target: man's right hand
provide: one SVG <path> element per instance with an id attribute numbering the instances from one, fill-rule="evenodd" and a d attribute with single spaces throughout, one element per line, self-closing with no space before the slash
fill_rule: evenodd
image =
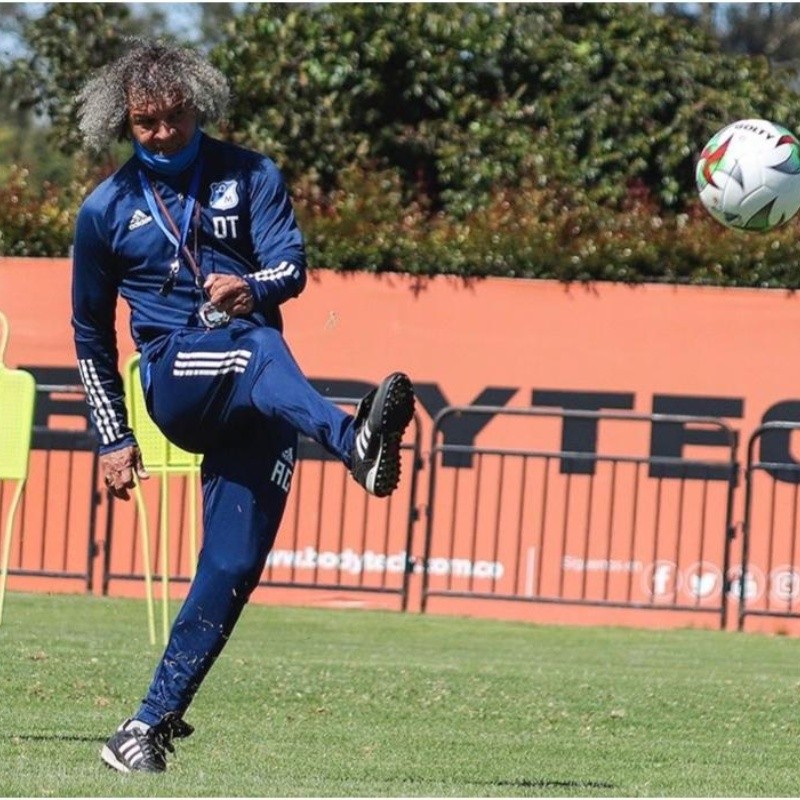
<path id="1" fill-rule="evenodd" d="M 133 488 L 136 484 L 136 479 L 144 480 L 150 477 L 143 464 L 141 453 L 137 445 L 131 445 L 99 456 L 99 463 L 107 489 L 114 497 L 123 500 L 128 500 L 130 496 L 128 490 Z"/>
<path id="2" fill-rule="evenodd" d="M 254 301 L 250 287 L 244 279 L 235 275 L 216 273 L 210 273 L 206 279 L 203 287 L 211 303 L 218 309 L 227 313 L 231 316 L 246 316 L 254 310 Z"/>

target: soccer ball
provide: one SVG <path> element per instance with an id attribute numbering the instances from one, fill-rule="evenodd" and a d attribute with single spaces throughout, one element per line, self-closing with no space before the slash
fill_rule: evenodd
<path id="1" fill-rule="evenodd" d="M 786 128 L 768 121 L 757 119 L 746 119 L 734 122 L 717 132 L 704 147 L 696 167 L 695 178 L 701 202 L 714 218 L 726 227 L 742 230 L 768 231 L 786 222 L 794 216 L 800 207 L 800 141 Z"/>

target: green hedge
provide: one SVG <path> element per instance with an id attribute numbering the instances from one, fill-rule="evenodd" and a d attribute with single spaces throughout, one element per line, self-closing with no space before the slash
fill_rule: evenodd
<path id="1" fill-rule="evenodd" d="M 46 184 L 40 191 L 29 186 L 27 169 L 15 168 L 0 185 L 0 256 L 63 256 L 67 254 L 73 237 L 77 186 L 72 190 Z"/>
<path id="2" fill-rule="evenodd" d="M 683 212 L 665 211 L 643 191 L 630 191 L 621 211 L 599 204 L 580 191 L 537 187 L 534 180 L 523 181 L 520 189 L 494 193 L 487 205 L 458 221 L 417 202 L 405 203 L 400 176 L 391 171 L 364 170 L 354 167 L 341 172 L 341 189 L 324 196 L 315 185 L 300 181 L 293 189 L 296 210 L 304 232 L 311 266 L 341 271 L 404 272 L 420 275 L 498 276 L 554 279 L 564 281 L 655 281 L 762 287 L 800 288 L 800 254 L 796 245 L 798 217 L 770 234 L 745 233 L 724 229 L 695 201 Z M 81 185 L 35 193 L 27 184 L 24 171 L 18 171 L 0 189 L 0 256 L 67 256 Z"/>
<path id="3" fill-rule="evenodd" d="M 487 206 L 458 221 L 441 212 L 433 214 L 417 204 L 403 205 L 400 179 L 390 172 L 364 173 L 354 168 L 342 173 L 343 188 L 328 202 L 323 203 L 313 189 L 297 188 L 295 202 L 306 235 L 310 264 L 335 270 L 398 271 L 421 275 L 452 274 L 466 277 L 491 275 L 581 281 L 661 282 L 792 288 L 800 287 L 800 257 L 796 243 L 798 218 L 769 234 L 744 233 L 723 228 L 694 200 L 684 212 L 666 212 L 643 191 L 629 193 L 620 211 L 597 203 L 579 191 L 536 187 L 532 179 L 518 190 L 495 193 Z"/>

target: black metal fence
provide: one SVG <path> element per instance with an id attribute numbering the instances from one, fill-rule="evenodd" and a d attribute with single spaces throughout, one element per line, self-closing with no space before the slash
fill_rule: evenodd
<path id="1" fill-rule="evenodd" d="M 434 421 L 430 450 L 429 501 L 422 608 L 435 596 L 527 602 L 688 611 L 715 616 L 725 625 L 727 598 L 723 580 L 729 569 L 734 489 L 737 482 L 736 433 L 719 420 L 680 416 L 471 406 L 445 408 Z M 443 431 L 459 418 L 507 416 L 506 435 L 510 442 L 538 442 L 540 448 L 489 445 L 468 447 L 443 443 Z M 714 453 L 701 458 L 653 454 L 653 444 L 663 433 L 684 433 L 691 428 L 697 437 L 714 443 Z M 583 428 L 585 448 L 567 451 L 560 446 L 575 425 Z M 472 568 L 437 575 L 434 555 Z M 717 565 L 713 587 L 708 577 L 710 565 Z M 606 444 L 623 448 L 616 453 L 605 450 Z"/>
<path id="2" fill-rule="evenodd" d="M 672 415 L 473 406 L 444 408 L 433 421 L 415 418 L 402 448 L 404 481 L 390 500 L 376 500 L 359 490 L 339 464 L 312 442 L 302 441 L 282 530 L 262 578 L 264 587 L 390 596 L 400 610 L 449 600 L 632 609 L 697 613 L 726 626 L 729 598 L 737 599 L 739 628 L 748 616 L 800 616 L 800 538 L 800 466 L 791 455 L 792 436 L 800 424 L 769 422 L 749 439 L 743 497 L 735 432 L 719 419 Z M 121 582 L 136 587 L 143 581 L 141 523 L 135 504 L 112 503 L 100 487 L 94 439 L 88 431 L 84 398 L 73 371 L 40 370 L 29 484 L 15 527 L 10 576 L 63 582 L 76 591 L 114 593 Z M 163 572 L 179 584 L 191 580 L 193 546 L 189 539 L 190 490 L 186 477 L 170 483 L 169 564 L 161 557 L 159 485 L 148 486 L 151 521 L 151 572 L 157 581 Z M 732 569 L 734 542 L 741 526 L 741 566 Z M 459 445 L 459 425 L 482 433 Z M 430 433 L 428 452 L 422 449 L 422 433 Z M 743 524 L 733 520 L 740 498 Z M 9 501 L 0 487 L 0 513 Z"/>
<path id="3" fill-rule="evenodd" d="M 746 496 L 742 543 L 742 566 L 737 585 L 739 604 L 738 624 L 740 629 L 744 628 L 747 617 L 800 618 L 800 516 L 800 466 L 791 455 L 794 435 L 800 432 L 800 423 L 772 421 L 762 425 L 753 432 L 748 442 L 746 469 Z"/>
<path id="4" fill-rule="evenodd" d="M 260 583 L 267 587 L 302 590 L 333 590 L 396 596 L 400 610 L 407 606 L 409 575 L 408 563 L 416 515 L 419 466 L 420 421 L 416 417 L 401 448 L 402 472 L 407 478 L 386 502 L 369 497 L 352 480 L 341 464 L 311 440 L 301 439 L 288 502 L 278 539 L 269 557 Z M 197 478 L 179 476 L 169 479 L 169 486 L 150 480 L 142 488 L 148 508 L 152 580 L 160 582 L 165 568 L 160 511 L 162 493 L 169 490 L 172 515 L 169 527 L 169 579 L 178 583 L 189 583 L 192 575 L 192 554 L 198 545 L 189 541 L 192 533 L 191 517 L 198 514 L 199 504 L 193 504 L 189 483 Z M 104 593 L 112 591 L 116 582 L 143 581 L 142 520 L 136 505 L 111 500 L 106 518 L 102 584 Z M 354 404 L 351 399 L 333 398 L 344 407 Z"/>

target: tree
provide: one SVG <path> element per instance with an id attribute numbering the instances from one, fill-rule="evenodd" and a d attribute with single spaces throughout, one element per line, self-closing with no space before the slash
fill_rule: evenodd
<path id="1" fill-rule="evenodd" d="M 519 171 L 530 141 L 531 109 L 525 108 L 507 85 L 502 58 L 509 25 L 495 6 L 481 4 L 469 6 L 412 4 L 335 4 L 312 7 L 259 5 L 237 17 L 231 37 L 213 52 L 214 58 L 233 83 L 235 101 L 231 115 L 232 135 L 238 140 L 273 154 L 290 176 L 308 174 L 326 190 L 336 185 L 338 173 L 348 165 L 374 163 L 399 169 L 409 192 L 423 193 L 439 204 L 466 212 L 499 180 L 509 181 Z M 527 73 L 526 63 L 515 63 L 518 73 Z M 546 10 L 532 14 L 537 20 L 553 12 Z"/>
<path id="2" fill-rule="evenodd" d="M 694 196 L 693 163 L 701 146 L 715 129 L 739 116 L 764 115 L 791 127 L 800 121 L 798 97 L 783 83 L 771 79 L 767 60 L 722 53 L 718 42 L 692 20 L 657 14 L 647 5 L 585 4 L 371 4 L 257 5 L 236 18 L 231 36 L 211 54 L 232 82 L 235 97 L 231 115 L 231 137 L 274 155 L 290 178 L 304 176 L 326 190 L 337 187 L 339 174 L 350 165 L 398 172 L 407 198 L 425 199 L 434 212 L 441 209 L 461 217 L 489 201 L 494 193 L 532 179 L 540 186 L 560 184 L 587 192 L 595 202 L 624 203 L 633 189 L 651 194 L 665 207 L 680 208 Z"/>
<path id="3" fill-rule="evenodd" d="M 243 11 L 244 3 L 215 3 L 204 2 L 192 4 L 198 9 L 199 18 L 197 22 L 193 39 L 197 46 L 206 51 L 220 44 L 229 35 L 236 18 Z"/>
<path id="4" fill-rule="evenodd" d="M 52 3 L 40 17 L 25 19 L 21 26 L 21 35 L 26 51 L 3 69 L 0 75 L 3 85 L 14 98 L 14 107 L 21 112 L 31 112 L 49 129 L 51 142 L 62 152 L 69 154 L 77 150 L 79 143 L 74 98 L 79 89 L 94 70 L 121 54 L 126 36 L 141 34 L 163 25 L 163 16 L 157 8 L 145 18 L 134 17 L 127 5 L 115 3 Z"/>
<path id="5" fill-rule="evenodd" d="M 796 74 L 798 66 L 798 49 L 800 45 L 800 8 L 794 3 L 728 3 L 680 4 L 665 4 L 663 13 L 693 19 L 718 40 L 724 52 L 767 57 L 773 66 L 789 67 Z"/>

